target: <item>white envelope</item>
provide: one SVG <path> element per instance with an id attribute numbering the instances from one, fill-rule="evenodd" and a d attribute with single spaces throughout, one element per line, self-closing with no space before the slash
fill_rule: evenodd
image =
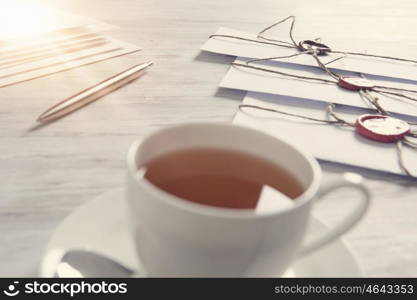
<path id="1" fill-rule="evenodd" d="M 394 61 L 377 58 L 354 56 L 347 56 L 328 65 L 328 67 L 337 70 L 349 70 L 354 72 L 406 79 L 417 80 L 417 64 L 413 63 Z M 206 51 L 223 54 L 251 58 L 267 58 L 280 56 L 284 56 L 297 53 L 297 49 L 292 49 L 271 45 L 267 45 L 251 42 L 221 37 L 214 37 L 208 39 L 201 49 Z M 280 59 L 280 61 L 304 65 L 317 66 L 316 62 L 312 56 L 308 54 L 303 54 L 298 56 L 286 59 Z M 257 35 L 221 27 L 215 34 L 239 36 L 244 38 L 257 39 Z M 343 55 L 331 53 L 321 57 L 324 63 L 328 62 Z M 281 35 L 275 38 L 289 41 L 287 33 Z M 350 49 L 338 49 L 337 50 L 347 51 Z"/>
<path id="2" fill-rule="evenodd" d="M 381 143 L 367 139 L 355 133 L 353 128 L 341 127 L 304 120 L 297 119 L 275 113 L 245 108 L 237 113 L 233 122 L 237 124 L 254 128 L 284 139 L 291 143 L 312 154 L 318 159 L 361 167 L 405 175 L 399 165 L 395 143 Z M 257 105 L 297 114 L 323 119 L 327 119 L 326 110 L 326 103 L 298 99 L 282 96 L 249 92 L 245 98 L 243 104 Z M 404 145 L 403 150 L 404 162 L 413 175 L 417 176 L 417 151 Z M 370 113 L 367 110 L 345 106 L 337 106 L 335 111 L 342 118 L 353 121 L 361 114 Z"/>
<path id="3" fill-rule="evenodd" d="M 358 92 L 344 89 L 333 83 L 316 82 L 309 80 L 299 79 L 238 66 L 232 66 L 220 84 L 221 87 L 266 93 L 276 94 L 300 98 L 309 99 L 308 101 L 321 101 L 330 102 L 364 108 L 373 108 L 368 101 L 363 100 Z M 254 65 L 283 72 L 312 77 L 328 79 L 332 79 L 329 75 L 314 67 L 276 62 L 268 62 L 252 64 Z M 379 102 L 383 108 L 389 111 L 401 114 L 417 116 L 417 102 L 396 97 L 374 94 L 379 97 Z M 417 85 L 408 81 L 397 79 L 397 81 L 387 81 L 384 77 L 368 75 L 367 78 L 374 82 L 374 84 L 402 88 L 417 90 Z M 358 76 L 357 74 L 340 70 L 339 74 L 351 76 Z M 235 63 L 245 63 L 248 59 L 240 58 L 236 58 Z M 412 94 L 408 94 L 417 97 L 417 93 Z"/>

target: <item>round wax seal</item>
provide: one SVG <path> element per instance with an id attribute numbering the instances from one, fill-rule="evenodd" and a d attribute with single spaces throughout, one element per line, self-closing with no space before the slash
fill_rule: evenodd
<path id="1" fill-rule="evenodd" d="M 299 43 L 299 47 L 305 51 L 310 50 L 316 50 L 318 55 L 324 55 L 331 51 L 331 48 L 324 44 L 316 41 L 310 40 L 304 40 L 300 42 Z"/>
<path id="2" fill-rule="evenodd" d="M 340 87 L 351 90 L 357 91 L 361 89 L 372 89 L 375 85 L 370 81 L 366 79 L 359 77 L 355 77 L 341 76 L 339 79 L 338 84 Z"/>
<path id="3" fill-rule="evenodd" d="M 383 115 L 375 115 L 367 114 L 359 117 L 356 122 L 356 131 L 361 135 L 367 138 L 375 141 L 389 143 L 394 142 L 400 139 L 404 136 L 410 131 L 410 127 L 408 123 L 404 121 L 398 119 Z"/>

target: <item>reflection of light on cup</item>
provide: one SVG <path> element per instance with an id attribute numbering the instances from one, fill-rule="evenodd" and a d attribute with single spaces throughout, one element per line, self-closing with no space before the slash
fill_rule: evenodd
<path id="1" fill-rule="evenodd" d="M 57 267 L 56 273 L 58 276 L 59 277 L 66 277 L 81 278 L 84 276 L 79 271 L 67 263 L 63 262 L 61 262 Z"/>
<path id="2" fill-rule="evenodd" d="M 53 11 L 46 7 L 25 2 L 16 3 L 13 1 L 0 2 L 0 39 L 14 39 L 29 36 L 47 31 L 53 24 L 54 20 Z"/>
<path id="3" fill-rule="evenodd" d="M 289 199 L 288 197 L 279 191 L 267 185 L 264 185 L 260 194 L 258 202 L 256 209 L 256 213 L 259 214 L 271 212 L 275 212 L 288 209 L 294 206 L 294 200 Z"/>

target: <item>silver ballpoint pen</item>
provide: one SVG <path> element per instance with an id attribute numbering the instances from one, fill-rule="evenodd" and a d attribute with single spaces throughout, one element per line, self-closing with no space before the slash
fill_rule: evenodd
<path id="1" fill-rule="evenodd" d="M 152 60 L 148 62 L 134 66 L 103 81 L 72 96 L 62 101 L 51 107 L 40 115 L 37 120 L 38 122 L 45 123 L 62 117 L 100 98 L 125 85 L 141 76 L 146 68 L 153 64 Z"/>

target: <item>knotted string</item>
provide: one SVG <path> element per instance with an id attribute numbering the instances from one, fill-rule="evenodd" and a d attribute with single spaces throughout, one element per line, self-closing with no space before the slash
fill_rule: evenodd
<path id="1" fill-rule="evenodd" d="M 349 55 L 371 57 L 384 59 L 389 60 L 417 63 L 417 60 L 396 57 L 384 55 L 380 55 L 357 52 L 345 51 L 333 50 L 325 45 L 317 42 L 318 38 L 313 41 L 310 40 L 302 41 L 297 43 L 293 35 L 296 20 L 295 16 L 289 16 L 267 27 L 258 33 L 257 39 L 245 38 L 237 36 L 230 35 L 226 35 L 218 34 L 210 35 L 209 38 L 217 37 L 221 37 L 234 39 L 252 42 L 256 43 L 276 46 L 288 48 L 292 48 L 298 50 L 300 53 L 293 55 L 306 54 L 311 54 L 309 51 L 315 47 L 311 46 L 312 47 L 305 46 L 304 42 L 314 42 L 318 48 L 321 45 L 326 47 L 326 50 L 322 52 L 322 54 L 331 53 L 342 54 L 345 56 Z M 285 41 L 269 38 L 263 35 L 272 29 L 289 20 L 291 20 L 289 35 L 291 42 L 292 43 Z M 309 45 L 308 43 L 305 44 Z"/>
<path id="2" fill-rule="evenodd" d="M 268 60 L 270 59 L 262 59 L 250 60 L 245 63 L 237 63 L 233 62 L 232 65 L 234 66 L 248 68 L 256 70 L 280 75 L 292 78 L 302 79 L 327 83 L 337 84 L 342 77 L 336 73 L 328 69 L 326 65 L 322 63 L 318 56 L 316 54 L 312 56 L 316 59 L 316 60 L 320 68 L 324 70 L 328 74 L 335 80 L 326 79 L 317 77 L 305 76 L 287 72 L 280 71 L 273 69 L 265 67 L 257 66 L 253 65 L 254 61 L 259 61 Z M 400 88 L 389 86 L 376 85 L 371 88 L 367 88 L 366 90 L 388 95 L 404 98 L 412 101 L 417 102 L 417 97 L 416 97 L 396 92 L 399 91 L 417 94 L 417 90 Z"/>
<path id="3" fill-rule="evenodd" d="M 239 110 L 244 112 L 243 108 L 248 108 L 271 112 L 279 114 L 297 118 L 316 122 L 328 125 L 351 127 L 356 128 L 355 123 L 347 121 L 339 116 L 335 112 L 335 103 L 329 103 L 326 110 L 328 115 L 331 119 L 320 119 L 298 114 L 283 111 L 271 108 L 268 108 L 256 105 L 243 104 L 239 105 Z M 398 158 L 399 165 L 403 172 L 409 176 L 414 177 L 407 167 L 404 161 L 403 154 L 403 144 L 413 149 L 417 150 L 417 143 L 411 141 L 405 136 L 400 139 L 396 142 L 396 147 Z M 406 136 L 413 137 L 417 137 L 416 133 L 410 131 Z"/>
<path id="4" fill-rule="evenodd" d="M 295 16 L 289 16 L 267 27 L 257 34 L 257 39 L 252 39 L 229 35 L 219 35 L 215 34 L 210 36 L 210 38 L 217 37 L 223 37 L 277 46 L 296 49 L 300 52 L 284 56 L 278 56 L 258 59 L 248 60 L 245 64 L 233 63 L 234 66 L 248 67 L 254 69 L 296 78 L 326 82 L 332 82 L 312 77 L 303 76 L 282 72 L 261 67 L 248 66 L 256 62 L 287 58 L 291 58 L 303 54 L 309 54 L 314 58 L 319 67 L 335 80 L 336 85 L 342 77 L 331 70 L 326 66 L 333 62 L 342 59 L 348 55 L 356 55 L 401 61 L 417 63 L 417 61 L 409 59 L 371 54 L 345 51 L 336 51 L 325 45 L 316 41 L 319 39 L 296 42 L 293 33 L 295 25 Z M 400 88 L 389 86 L 375 85 L 372 90 L 379 93 L 403 98 L 417 102 L 417 98 L 412 96 L 399 93 L 400 92 L 412 93 L 417 94 L 417 90 Z M 269 38 L 263 35 L 273 28 L 289 20 L 291 20 L 289 34 L 290 42 Z M 343 54 L 343 56 L 334 59 L 324 64 L 319 58 L 319 56 L 329 53 L 336 53 Z"/>
<path id="5" fill-rule="evenodd" d="M 290 55 L 248 60 L 245 64 L 239 63 L 232 63 L 232 65 L 281 75 L 293 78 L 308 80 L 330 84 L 338 84 L 342 77 L 328 68 L 327 65 L 344 58 L 348 55 L 380 58 L 390 60 L 417 63 L 416 60 L 395 57 L 389 56 L 355 52 L 333 50 L 324 44 L 318 42 L 319 39 L 303 41 L 297 43 L 293 35 L 295 20 L 295 16 L 290 16 L 273 24 L 264 29 L 257 35 L 257 39 L 252 39 L 229 35 L 211 35 L 210 38 L 217 37 L 221 37 L 253 42 L 263 44 L 295 49 L 299 52 Z M 315 77 L 306 76 L 274 70 L 268 68 L 252 65 L 256 62 L 267 61 L 279 59 L 296 57 L 303 54 L 307 54 L 312 56 L 315 60 L 318 66 L 330 76 L 333 80 Z M 371 90 L 376 93 L 390 95 L 404 98 L 413 101 L 417 101 L 417 98 L 399 93 L 400 92 L 417 93 L 417 90 L 407 89 L 388 86 L 375 85 L 371 88 L 360 88 L 358 92 L 361 97 L 371 103 L 380 114 L 391 116 L 380 104 L 378 97 L 370 93 Z M 332 119 L 327 120 L 314 118 L 310 117 L 255 105 L 241 104 L 238 109 L 248 108 L 257 109 L 294 117 L 331 125 L 355 127 L 355 124 L 347 121 L 338 116 L 334 111 L 335 103 L 329 103 L 327 107 L 327 113 Z M 291 20 L 289 35 L 291 42 L 269 38 L 263 35 L 273 28 L 287 21 Z M 417 150 L 417 143 L 411 141 L 405 136 L 396 142 L 396 146 L 400 168 L 409 176 L 413 176 L 404 163 L 403 152 L 403 144 Z M 337 53 L 343 55 L 326 63 L 322 62 L 319 57 L 328 53 Z M 410 131 L 406 136 L 413 137 L 417 137 L 417 133 Z"/>

